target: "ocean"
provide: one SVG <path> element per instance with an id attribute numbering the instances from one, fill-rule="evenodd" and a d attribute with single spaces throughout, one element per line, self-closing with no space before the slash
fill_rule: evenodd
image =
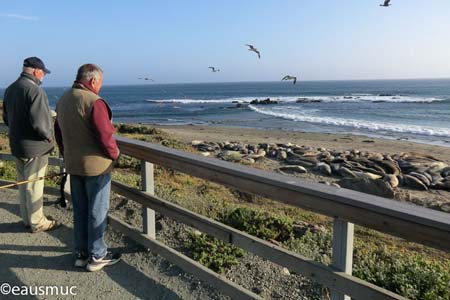
<path id="1" fill-rule="evenodd" d="M 450 146 L 450 79 L 437 79 L 433 80 L 386 80 L 297 82 L 296 86 L 289 82 L 200 83 L 196 84 L 159 84 L 116 86 L 104 86 L 99 94 L 110 103 L 114 116 L 114 122 L 171 125 L 212 125 L 286 130 L 294 131 L 361 134 L 376 137 L 417 141 L 426 143 Z M 49 96 L 50 106 L 55 107 L 56 102 L 66 88 L 58 87 L 44 87 Z M 278 104 L 263 105 L 249 104 L 254 99 L 263 100 L 269 98 Z M 0 89 L 0 96 L 5 91 Z"/>

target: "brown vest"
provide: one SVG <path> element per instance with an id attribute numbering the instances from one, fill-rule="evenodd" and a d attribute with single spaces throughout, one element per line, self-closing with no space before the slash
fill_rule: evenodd
<path id="1" fill-rule="evenodd" d="M 99 99 L 98 95 L 87 89 L 82 85 L 75 83 L 70 90 L 69 90 L 61 97 L 56 106 L 58 124 L 62 132 L 64 151 L 64 158 L 66 170 L 70 174 L 82 176 L 95 176 L 107 173 L 112 170 L 112 160 L 107 157 L 101 147 L 91 121 L 93 104 Z M 106 102 L 105 103 L 109 111 L 111 111 Z"/>

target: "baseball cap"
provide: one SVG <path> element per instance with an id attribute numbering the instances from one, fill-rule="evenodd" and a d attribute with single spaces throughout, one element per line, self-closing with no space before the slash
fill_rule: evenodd
<path id="1" fill-rule="evenodd" d="M 37 57 L 29 57 L 24 60 L 23 66 L 26 67 L 34 68 L 43 70 L 46 74 L 48 74 L 52 72 L 46 68 L 45 65 L 41 59 Z"/>

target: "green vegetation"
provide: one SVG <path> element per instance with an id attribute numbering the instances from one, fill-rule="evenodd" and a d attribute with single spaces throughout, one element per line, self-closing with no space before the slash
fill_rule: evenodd
<path id="1" fill-rule="evenodd" d="M 353 272 L 355 276 L 399 294 L 410 299 L 425 300 L 446 300 L 450 299 L 450 260 L 436 261 L 425 259 L 421 254 L 405 252 L 398 249 L 393 250 L 387 248 L 383 248 L 379 250 L 368 249 L 361 247 L 355 252 L 356 261 Z"/>
<path id="2" fill-rule="evenodd" d="M 219 273 L 223 273 L 228 268 L 239 263 L 238 258 L 243 257 L 245 252 L 241 249 L 229 244 L 223 242 L 213 237 L 210 237 L 204 234 L 190 234 L 190 240 L 187 244 L 187 247 L 191 250 L 193 258 L 205 266 Z"/>
<path id="3" fill-rule="evenodd" d="M 172 138 L 166 133 L 158 129 L 149 126 L 141 125 L 119 124 L 114 124 L 118 134 L 122 136 L 138 140 L 143 141 L 160 144 L 164 146 L 180 150 L 188 151 L 192 152 L 193 148 L 177 140 Z"/>
<path id="4" fill-rule="evenodd" d="M 0 164 L 0 177 L 2 180 L 6 180 L 15 181 L 16 179 L 16 172 L 15 163 L 11 161 L 2 161 Z"/>
<path id="5" fill-rule="evenodd" d="M 284 244 L 288 249 L 292 251 L 300 254 L 313 260 L 327 265 L 331 264 L 331 260 L 332 238 L 330 233 L 312 233 L 311 231 L 307 230 L 303 235 L 298 238 L 293 238 L 285 242 Z"/>
<path id="6" fill-rule="evenodd" d="M 267 212 L 252 209 L 245 207 L 239 207 L 237 208 L 229 209 L 222 212 L 219 221 L 230 226 L 265 240 L 285 241 L 289 239 L 293 236 L 293 223 L 292 219 L 275 215 Z"/>
<path id="7" fill-rule="evenodd" d="M 120 123 L 114 125 L 118 133 L 125 134 L 135 134 L 158 135 L 162 135 L 163 133 L 162 131 L 155 128 L 143 125 L 139 125 L 127 124 Z"/>

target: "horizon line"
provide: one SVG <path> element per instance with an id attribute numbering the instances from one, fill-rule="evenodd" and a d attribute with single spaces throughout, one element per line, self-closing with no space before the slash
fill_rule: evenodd
<path id="1" fill-rule="evenodd" d="M 420 77 L 416 78 L 400 78 L 368 79 L 330 79 L 308 80 L 298 80 L 299 83 L 306 82 L 339 82 L 345 81 L 349 82 L 360 81 L 405 81 L 412 80 L 410 81 L 423 80 L 450 80 L 450 77 Z M 140 86 L 163 85 L 167 85 L 190 84 L 212 84 L 235 83 L 272 83 L 283 82 L 270 80 L 262 81 L 243 81 L 232 81 L 210 82 L 200 82 L 172 82 L 162 83 L 156 82 L 148 84 L 127 84 L 123 83 L 115 84 L 107 84 L 102 87 L 109 87 L 132 86 Z M 45 86 L 45 88 L 64 88 L 71 87 L 68 85 L 58 85 L 54 86 Z M 4 89 L 8 86 L 3 86 L 5 87 L 0 87 L 0 89 Z"/>

